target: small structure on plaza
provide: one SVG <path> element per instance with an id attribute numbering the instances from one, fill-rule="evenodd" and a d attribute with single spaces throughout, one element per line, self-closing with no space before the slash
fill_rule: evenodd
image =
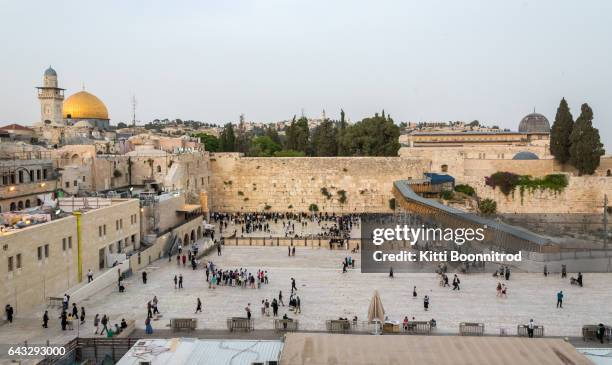
<path id="1" fill-rule="evenodd" d="M 283 341 L 241 340 L 203 340 L 191 338 L 173 338 L 169 339 L 141 339 L 118 361 L 116 365 L 137 365 L 141 364 L 160 365 L 168 364 L 179 365 L 201 364 L 206 365 L 238 365 L 269 364 L 278 362 L 283 345 Z"/>

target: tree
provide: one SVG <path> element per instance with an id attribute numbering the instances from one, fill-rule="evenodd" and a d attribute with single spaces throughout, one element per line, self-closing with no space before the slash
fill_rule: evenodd
<path id="1" fill-rule="evenodd" d="M 573 115 L 571 114 L 566 100 L 563 98 L 560 102 L 551 130 L 550 139 L 550 152 L 560 163 L 564 164 L 568 162 L 570 158 L 570 149 L 571 145 L 570 136 L 574 127 Z"/>
<path id="2" fill-rule="evenodd" d="M 240 122 L 236 131 L 235 146 L 235 151 L 240 152 L 246 154 L 250 151 L 250 137 L 246 130 L 245 122 L 244 119 L 244 115 L 240 115 Z"/>
<path id="3" fill-rule="evenodd" d="M 271 124 L 269 125 L 268 125 L 265 131 L 265 135 L 269 137 L 276 143 L 280 145 L 282 145 L 281 139 L 280 136 L 277 131 L 276 127 L 272 124 Z"/>
<path id="4" fill-rule="evenodd" d="M 219 151 L 224 152 L 235 152 L 235 136 L 232 124 L 228 122 L 224 127 L 219 139 Z"/>
<path id="5" fill-rule="evenodd" d="M 218 152 L 220 147 L 220 142 L 218 138 L 216 136 L 204 133 L 200 133 L 195 135 L 195 136 L 199 138 L 201 143 L 203 143 L 206 151 L 213 152 Z"/>
<path id="6" fill-rule="evenodd" d="M 366 118 L 355 124 L 347 127 L 340 140 L 340 145 L 343 151 L 346 155 L 357 156 L 396 156 L 400 147 L 399 140 L 399 127 L 389 118 L 384 118 L 376 113 L 374 117 Z"/>
<path id="7" fill-rule="evenodd" d="M 281 146 L 273 141 L 270 137 L 266 136 L 261 136 L 254 138 L 251 142 L 251 147 L 249 153 L 250 156 L 259 157 L 269 157 L 274 156 L 275 153 L 281 150 Z"/>
<path id="8" fill-rule="evenodd" d="M 126 128 L 128 127 L 126 123 L 122 122 L 120 122 L 117 124 L 117 128 L 122 129 L 122 128 Z"/>
<path id="9" fill-rule="evenodd" d="M 327 119 L 313 129 L 311 137 L 311 149 L 314 156 L 337 156 L 338 152 L 337 131 L 333 123 L 328 119 Z"/>
<path id="10" fill-rule="evenodd" d="M 346 131 L 348 124 L 345 119 L 345 113 L 343 109 L 341 109 L 340 118 L 339 124 L 337 130 L 336 137 L 337 151 L 338 149 L 337 155 L 340 156 L 345 156 L 348 154 L 344 147 L 344 146 L 341 142 Z"/>
<path id="11" fill-rule="evenodd" d="M 296 121 L 294 116 L 291 125 L 287 128 L 286 135 L 287 137 L 285 145 L 285 149 L 292 150 L 301 151 L 307 154 L 309 145 L 309 133 L 308 122 L 306 118 L 302 117 Z"/>
<path id="12" fill-rule="evenodd" d="M 581 107 L 581 113 L 574 125 L 574 127 L 570 135 L 570 163 L 578 170 L 580 174 L 593 174 L 600 163 L 600 158 L 604 153 L 603 145 L 600 140 L 599 130 L 592 126 L 593 114 L 592 110 L 585 102 Z"/>

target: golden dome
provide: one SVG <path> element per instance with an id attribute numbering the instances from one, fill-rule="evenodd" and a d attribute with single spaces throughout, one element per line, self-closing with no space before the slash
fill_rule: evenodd
<path id="1" fill-rule="evenodd" d="M 108 112 L 106 107 L 102 101 L 94 95 L 85 91 L 81 91 L 70 96 L 63 103 L 63 117 L 67 119 L 104 119 L 108 120 Z"/>

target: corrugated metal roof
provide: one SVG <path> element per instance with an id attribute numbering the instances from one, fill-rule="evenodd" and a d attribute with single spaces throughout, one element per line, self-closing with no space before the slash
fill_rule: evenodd
<path id="1" fill-rule="evenodd" d="M 561 339 L 479 336 L 379 336 L 345 335 L 314 333 L 288 333 L 286 337 L 280 363 L 284 365 L 323 364 L 348 365 L 391 364 L 414 365 L 427 364 L 450 365 L 468 364 L 473 365 L 533 365 L 591 365 L 590 361 L 570 344 Z"/>
<path id="2" fill-rule="evenodd" d="M 151 362 L 151 365 L 250 365 L 254 362 L 278 361 L 283 345 L 282 341 L 233 340 L 203 340 L 191 338 L 175 338 L 171 339 L 146 339 L 139 341 L 116 365 L 136 365 L 144 361 Z"/>
<path id="3" fill-rule="evenodd" d="M 429 206 L 455 216 L 460 219 L 466 220 L 477 224 L 489 227 L 539 245 L 544 245 L 550 243 L 549 239 L 524 229 L 512 226 L 507 224 L 482 217 L 442 204 L 437 201 L 425 198 L 414 192 L 410 187 L 409 180 L 394 181 L 394 185 L 399 192 L 406 198 Z"/>

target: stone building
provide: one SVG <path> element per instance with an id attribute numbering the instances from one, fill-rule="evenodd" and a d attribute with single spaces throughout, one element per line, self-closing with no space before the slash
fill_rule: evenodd
<path id="1" fill-rule="evenodd" d="M 50 153 L 41 147 L 28 145 L 21 143 L 1 143 L 0 148 L 0 212 L 14 211 L 41 205 L 46 196 L 52 198 L 59 181 Z"/>
<path id="2" fill-rule="evenodd" d="M 30 215 L 5 213 L 1 216 L 4 224 L 19 220 L 24 224 L 21 229 L 15 226 L 0 233 L 0 273 L 1 279 L 0 302 L 9 303 L 19 311 L 27 310 L 44 303 L 49 296 L 60 296 L 69 289 L 87 280 L 86 275 L 90 268 L 95 274 L 111 266 L 118 257 L 139 248 L 140 242 L 140 211 L 138 199 L 116 200 L 92 198 L 86 199 L 68 199 L 59 201 L 63 211 L 72 213 L 58 215 L 54 212 L 39 211 Z"/>
<path id="3" fill-rule="evenodd" d="M 524 117 L 519 124 L 518 131 L 488 130 L 465 130 L 459 131 L 451 130 L 423 131 L 415 130 L 400 136 L 400 142 L 403 147 L 432 147 L 436 148 L 445 147 L 472 147 L 498 145 L 501 146 L 541 146 L 548 147 L 550 143 L 550 125 L 546 117 L 540 114 L 534 112 Z"/>

